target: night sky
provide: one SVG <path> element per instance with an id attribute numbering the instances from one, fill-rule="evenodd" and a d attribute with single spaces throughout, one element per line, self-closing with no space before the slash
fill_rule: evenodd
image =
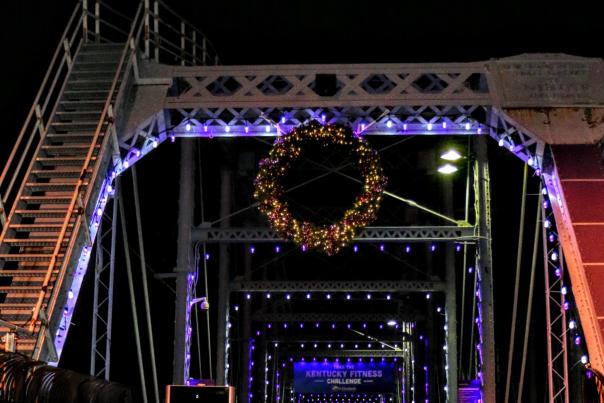
<path id="1" fill-rule="evenodd" d="M 361 63 L 466 62 L 537 52 L 565 53 L 582 56 L 604 57 L 602 13 L 578 2 L 569 3 L 505 1 L 498 2 L 474 1 L 455 2 L 421 1 L 408 2 L 400 1 L 334 1 L 222 0 L 218 1 L 167 1 L 171 6 L 197 25 L 213 42 L 224 64 Z M 4 127 L 0 136 L 0 162 L 5 159 L 27 113 L 75 1 L 4 1 L 0 5 L 3 72 L 0 76 L 0 113 Z M 502 376 L 505 372 L 513 276 L 522 175 L 522 164 L 491 141 L 489 147 L 492 175 L 494 261 L 495 266 L 497 334 Z M 140 164 L 139 173 L 150 267 L 157 272 L 170 272 L 174 266 L 177 203 L 178 147 L 165 144 Z M 115 380 L 137 387 L 138 382 L 129 317 L 125 276 L 123 272 L 117 276 L 116 305 L 120 311 L 115 332 Z M 170 285 L 151 279 L 152 304 L 161 385 L 169 382 L 171 374 L 172 330 L 173 316 Z M 91 281 L 88 277 L 70 334 L 62 365 L 83 372 L 88 370 L 90 300 Z M 532 370 L 543 374 L 545 363 L 540 349 L 545 340 L 543 313 L 535 313 L 531 343 L 534 348 Z M 537 274 L 534 311 L 543 311 L 542 275 Z M 532 239 L 534 197 L 528 200 L 527 237 Z M 134 1 L 123 2 L 112 0 L 116 8 L 133 10 Z M 204 178 L 210 192 L 219 189 L 216 178 Z M 201 154 L 206 156 L 215 150 L 222 150 L 222 145 L 209 145 Z M 542 375 L 534 375 L 526 384 L 543 385 Z M 215 218 L 218 207 L 210 203 L 206 214 Z M 130 176 L 125 176 L 125 196 L 129 196 Z M 532 397 L 541 398 L 541 386 L 535 386 Z M 251 146 L 256 151 L 268 151 L 268 145 Z M 530 183 L 533 194 L 538 182 L 533 178 Z M 527 280 L 528 273 L 523 273 L 523 285 Z"/>

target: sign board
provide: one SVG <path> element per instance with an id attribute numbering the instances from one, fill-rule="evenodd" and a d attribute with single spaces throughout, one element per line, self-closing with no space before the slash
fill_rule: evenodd
<path id="1" fill-rule="evenodd" d="M 316 362 L 294 362 L 294 393 L 322 393 L 345 392 L 378 393 L 396 393 L 394 363 L 387 363 L 383 362 L 371 363 L 362 362 L 356 363 Z"/>
<path id="2" fill-rule="evenodd" d="M 501 106 L 509 108 L 518 107 L 535 107 L 539 108 L 548 107 L 595 106 L 604 105 L 604 61 L 600 59 L 579 57 L 560 54 L 529 54 L 500 59 L 489 63 L 488 68 L 491 72 L 494 79 L 498 98 Z"/>

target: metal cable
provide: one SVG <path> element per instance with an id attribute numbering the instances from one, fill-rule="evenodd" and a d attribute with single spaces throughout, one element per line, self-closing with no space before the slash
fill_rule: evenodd
<path id="1" fill-rule="evenodd" d="M 212 226 L 222 221 L 244 212 L 248 210 L 258 206 L 259 203 L 256 202 L 251 204 L 246 207 L 240 209 L 216 220 L 211 222 L 210 225 Z M 332 172 L 326 172 L 308 180 L 291 187 L 285 190 L 284 193 L 288 193 L 289 192 L 297 189 L 331 174 Z M 411 139 L 416 136 L 408 136 L 398 141 L 381 148 L 378 152 L 382 152 L 401 144 Z M 352 165 L 354 163 L 350 162 L 333 169 L 331 171 L 336 172 Z M 268 145 L 271 145 L 271 143 L 263 139 L 254 137 L 255 140 Z"/>
<path id="2" fill-rule="evenodd" d="M 505 395 L 504 403 L 508 403 L 509 401 L 514 350 L 516 323 L 520 281 L 520 272 L 522 259 L 524 228 L 528 176 L 528 165 L 525 163 L 524 168 L 520 216 L 519 227 L 517 254 L 514 293 L 510 336 L 510 345 L 508 355 Z"/>
<path id="3" fill-rule="evenodd" d="M 138 319 L 134 289 L 130 256 L 128 246 L 128 242 L 123 199 L 121 195 L 121 185 L 118 179 L 116 181 L 117 197 L 120 199 L 118 205 L 122 231 L 122 237 L 124 249 L 126 268 L 129 289 L 131 309 L 132 313 L 138 362 L 141 385 L 142 395 L 144 403 L 148 402 L 142 355 L 139 330 Z"/>
<path id="4" fill-rule="evenodd" d="M 529 285 L 528 303 L 523 344 L 523 349 L 521 357 L 521 366 L 519 382 L 517 403 L 522 403 L 522 398 L 523 388 L 528 341 L 531 320 L 534 284 L 534 280 L 536 268 L 537 252 L 540 232 L 539 229 L 541 217 L 541 212 L 542 194 L 539 193 L 537 208 L 535 227 L 535 232 L 533 246 L 533 250 L 531 266 L 531 273 Z"/>
<path id="5" fill-rule="evenodd" d="M 152 376 L 155 398 L 156 403 L 159 403 L 160 399 L 158 385 L 156 363 L 154 347 L 154 343 L 151 313 L 149 298 L 148 285 L 146 270 L 145 254 L 140 207 L 138 189 L 138 184 L 136 172 L 136 165 L 132 165 L 131 176 L 133 188 L 133 193 L 137 231 L 140 254 L 139 262 L 140 260 L 141 277 L 144 300 L 144 305 L 147 324 L 148 339 L 152 371 Z"/>

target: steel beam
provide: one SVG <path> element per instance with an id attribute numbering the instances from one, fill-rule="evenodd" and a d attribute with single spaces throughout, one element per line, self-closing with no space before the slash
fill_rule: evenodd
<path id="1" fill-rule="evenodd" d="M 397 336 L 380 337 L 377 342 L 356 334 L 350 333 L 349 337 L 345 338 L 340 334 L 331 336 L 325 332 L 325 325 L 323 328 L 323 334 L 315 334 L 311 335 L 305 334 L 301 335 L 295 334 L 280 334 L 273 337 L 267 337 L 266 340 L 269 343 L 280 343 L 280 345 L 306 343 L 333 343 L 334 345 L 337 343 L 370 343 L 378 345 L 382 343 L 394 344 L 402 342 L 403 337 L 409 338 L 411 336 L 402 334 Z"/>
<path id="2" fill-rule="evenodd" d="M 452 402 L 458 402 L 458 371 L 457 308 L 457 286 L 455 256 L 454 245 L 448 244 L 445 248 L 445 281 L 447 289 L 445 295 L 445 321 L 446 325 L 445 330 L 447 346 L 445 368 L 446 374 L 447 398 Z M 442 181 L 443 187 L 445 215 L 453 216 L 453 184 L 451 180 Z M 462 267 L 462 272 L 466 269 Z"/>
<path id="3" fill-rule="evenodd" d="M 334 357 L 371 357 L 375 358 L 402 357 L 410 352 L 405 352 L 404 348 L 399 350 L 384 349 L 374 350 L 334 350 L 336 349 L 328 350 L 319 350 L 311 349 L 304 351 L 289 352 L 293 355 L 300 357 Z"/>
<path id="4" fill-rule="evenodd" d="M 479 135 L 474 142 L 474 149 L 477 160 L 475 166 L 475 188 L 476 202 L 475 206 L 476 212 L 476 220 L 479 230 L 478 256 L 477 269 L 480 280 L 480 304 L 479 309 L 481 333 L 482 338 L 480 348 L 482 352 L 482 368 L 483 394 L 485 403 L 496 403 L 496 366 L 493 294 L 493 270 L 491 236 L 490 195 L 490 179 L 487 158 L 487 150 L 486 139 Z"/>
<path id="5" fill-rule="evenodd" d="M 187 330 L 190 325 L 190 305 L 191 293 L 190 284 L 195 272 L 192 262 L 191 224 L 193 220 L 194 199 L 193 194 L 193 180 L 194 174 L 193 153 L 194 147 L 190 143 L 194 140 L 181 140 L 180 181 L 178 223 L 177 258 L 177 264 L 175 269 L 176 279 L 174 349 L 173 376 L 172 380 L 174 384 L 184 384 L 188 376 L 189 362 L 188 358 L 190 337 Z"/>
<path id="6" fill-rule="evenodd" d="M 219 247 L 218 295 L 216 297 L 218 303 L 217 312 L 216 335 L 216 380 L 218 385 L 224 385 L 226 373 L 226 361 L 228 333 L 227 323 L 229 322 L 229 314 L 228 310 L 230 293 L 228 292 L 230 277 L 230 257 L 228 247 L 230 246 L 222 242 Z M 228 217 L 231 210 L 231 195 L 232 173 L 228 168 L 222 167 L 221 172 L 220 209 L 220 215 L 224 217 Z M 221 221 L 221 225 L 228 226 L 229 220 Z"/>
<path id="7" fill-rule="evenodd" d="M 523 161 L 528 163 L 534 170 L 542 166 L 545 143 L 520 125 L 515 121 L 503 110 L 496 108 L 491 108 L 490 113 L 490 125 L 489 135 L 498 142 L 498 145 L 507 149 Z"/>
<path id="8" fill-rule="evenodd" d="M 356 242 L 396 242 L 400 241 L 411 242 L 445 241 L 469 243 L 474 243 L 477 239 L 474 226 L 401 226 L 399 227 L 366 227 L 360 230 L 354 240 Z M 212 243 L 223 243 L 228 242 L 235 243 L 256 242 L 284 242 L 284 239 L 268 228 L 211 228 L 197 227 L 193 229 L 192 236 L 193 241 Z"/>
<path id="9" fill-rule="evenodd" d="M 565 305 L 566 301 L 566 293 L 561 291 L 564 286 L 565 271 L 564 256 L 562 246 L 557 244 L 550 246 L 548 239 L 547 229 L 542 225 L 542 241 L 544 268 L 545 292 L 545 307 L 546 319 L 548 368 L 547 377 L 549 403 L 570 403 L 570 397 L 567 341 L 568 330 Z M 541 213 L 544 220 L 548 219 L 546 209 L 541 206 Z M 557 253 L 558 258 L 554 260 L 550 259 L 553 252 Z"/>
<path id="10" fill-rule="evenodd" d="M 389 313 L 361 313 L 357 312 L 343 313 L 273 313 L 257 312 L 252 317 L 253 320 L 261 322 L 285 322 L 289 323 L 306 322 L 363 322 L 375 322 L 386 323 L 390 320 L 400 318 L 401 312 Z"/>
<path id="11" fill-rule="evenodd" d="M 229 381 L 238 385 L 239 399 L 238 401 L 243 403 L 249 401 L 249 388 L 250 384 L 248 381 L 251 375 L 250 358 L 250 348 L 252 336 L 252 321 L 251 317 L 252 313 L 252 307 L 248 304 L 243 304 L 241 311 L 241 316 L 240 321 L 241 325 L 240 329 L 241 345 L 241 354 L 239 354 L 241 372 L 242 376 L 238 378 L 245 381 L 241 382 L 237 382 Z M 244 272 L 243 277 L 244 280 L 250 280 L 252 275 L 252 254 L 244 254 L 243 261 Z"/>
<path id="12" fill-rule="evenodd" d="M 94 287 L 90 368 L 90 376 L 102 377 L 106 380 L 110 380 L 110 356 L 112 336 L 113 312 L 113 295 L 115 264 L 117 212 L 117 198 L 113 197 L 111 217 L 106 209 L 99 223 L 96 250 L 96 254 L 94 274 Z M 108 250 L 104 243 L 109 236 L 110 240 L 110 246 Z"/>
<path id="13" fill-rule="evenodd" d="M 217 66 L 175 67 L 167 73 L 175 80 L 174 89 L 166 99 L 166 106 L 171 109 L 204 107 L 215 108 L 281 107 L 332 106 L 428 105 L 483 105 L 492 103 L 487 84 L 485 62 L 456 64 L 369 64 L 313 65 L 249 66 Z"/>
<path id="14" fill-rule="evenodd" d="M 230 291 L 237 292 L 314 292 L 319 291 L 344 292 L 348 291 L 353 292 L 357 291 L 361 292 L 432 292 L 445 291 L 445 283 L 437 281 L 394 280 L 372 281 L 341 281 L 317 280 L 315 281 L 236 281 L 231 283 Z"/>

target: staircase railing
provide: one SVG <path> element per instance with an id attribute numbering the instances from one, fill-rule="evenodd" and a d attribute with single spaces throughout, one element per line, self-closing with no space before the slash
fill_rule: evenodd
<path id="1" fill-rule="evenodd" d="M 79 231 L 82 225 L 88 225 L 87 207 L 96 201 L 91 200 L 99 172 L 104 150 L 108 149 L 110 140 L 116 141 L 113 111 L 127 84 L 124 78 L 128 77 L 137 56 L 137 49 L 141 49 L 148 58 L 152 55 L 155 61 L 185 65 L 217 63 L 218 59 L 213 47 L 201 32 L 191 24 L 178 16 L 174 11 L 162 2 L 154 0 L 152 12 L 149 0 L 141 0 L 133 20 L 100 0 L 96 0 L 91 10 L 88 0 L 83 0 L 76 4 L 49 65 L 44 78 L 13 148 L 0 174 L 0 227 L 3 233 L 7 231 L 6 212 L 17 209 L 18 196 L 23 190 L 25 181 L 29 174 L 31 162 L 39 152 L 64 90 L 76 56 L 83 43 L 125 43 L 122 53 L 83 165 L 73 196 L 70 201 L 66 218 L 62 225 L 29 323 L 30 331 L 41 318 L 48 317 L 51 322 L 70 261 L 70 257 L 75 251 Z M 61 267 L 46 308 L 45 315 L 41 314 L 48 287 L 62 246 L 66 240 L 70 223 L 73 227 Z M 34 353 L 34 359 L 40 356 L 47 332 L 40 330 Z M 94 159 L 95 146 L 104 134 L 98 157 Z M 89 171 L 88 185 L 83 192 L 84 179 Z"/>
<path id="2" fill-rule="evenodd" d="M 14 185 L 19 184 L 24 180 L 29 164 L 46 133 L 46 129 L 54 110 L 55 105 L 62 94 L 63 84 L 71 69 L 73 58 L 79 48 L 82 32 L 80 28 L 82 24 L 82 18 L 77 18 L 80 14 L 81 5 L 79 2 L 75 8 L 60 39 L 45 75 L 24 123 L 21 129 L 11 152 L 0 175 L 0 228 L 5 229 L 6 213 L 11 210 L 20 189 Z"/>
<path id="3" fill-rule="evenodd" d="M 151 9 L 151 0 L 143 0 L 144 8 L 144 42 L 140 44 L 146 57 L 162 63 L 188 65 L 219 65 L 219 59 L 216 51 L 211 42 L 207 40 L 205 34 L 188 21 L 183 18 L 163 1 L 159 0 L 154 0 Z"/>
<path id="4" fill-rule="evenodd" d="M 46 133 L 46 129 L 59 99 L 62 94 L 65 81 L 71 71 L 73 60 L 82 43 L 86 42 L 109 43 L 122 43 L 128 39 L 130 26 L 137 26 L 133 39 L 136 46 L 149 59 L 168 64 L 193 65 L 218 65 L 219 59 L 213 46 L 203 33 L 162 1 L 141 0 L 142 14 L 134 20 L 100 0 L 83 0 L 77 3 L 57 46 L 43 80 L 11 152 L 0 173 L 0 230 L 4 230 L 8 211 L 12 209 L 20 190 L 18 186 L 26 176 L 27 167 L 37 151 Z"/>
<path id="5" fill-rule="evenodd" d="M 69 224 L 73 223 L 74 227 L 71 233 L 78 234 L 83 221 L 88 225 L 88 220 L 81 220 L 80 215 L 86 214 L 86 210 L 81 208 L 78 204 L 80 200 L 83 207 L 88 206 L 99 171 L 103 150 L 106 150 L 111 138 L 111 132 L 115 130 L 113 117 L 108 114 L 115 94 L 119 92 L 118 82 L 127 70 L 124 69 L 127 58 L 131 51 L 130 46 L 136 33 L 135 29 L 141 13 L 142 5 L 139 6 L 119 60 L 116 72 L 114 76 L 91 142 L 88 150 L 76 185 L 76 189 L 70 201 L 67 217 L 62 224 L 58 239 L 55 245 L 39 295 L 32 313 L 32 326 L 38 320 L 55 264 L 59 255 L 61 247 L 65 240 Z M 58 286 L 53 287 L 53 291 L 47 306 L 47 317 L 52 317 L 62 283 L 67 272 L 63 266 L 59 272 L 55 282 Z M 66 250 L 64 254 L 65 258 L 62 264 L 66 266 L 70 263 L 68 257 L 72 255 L 77 240 L 75 236 L 71 236 Z M 37 347 L 33 357 L 38 360 L 46 334 L 45 332 L 39 332 Z M 97 159 L 92 159 L 98 141 L 103 130 L 103 139 Z M 81 193 L 87 171 L 91 173 L 85 192 Z M 105 123 L 109 123 L 104 128 Z"/>

